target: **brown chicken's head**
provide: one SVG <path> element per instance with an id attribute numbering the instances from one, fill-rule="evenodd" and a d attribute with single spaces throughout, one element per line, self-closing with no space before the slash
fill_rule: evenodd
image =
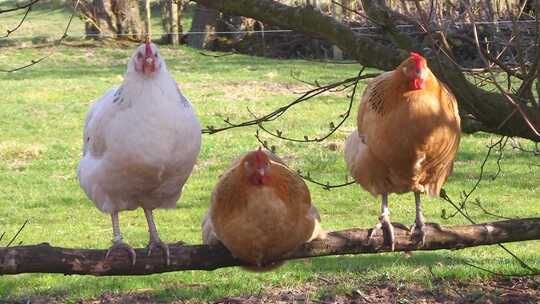
<path id="1" fill-rule="evenodd" d="M 429 74 L 427 63 L 424 57 L 417 53 L 411 52 L 410 57 L 403 62 L 401 66 L 404 74 L 409 82 L 409 89 L 413 90 L 417 90 L 424 89 L 426 85 L 426 80 Z"/>
<path id="2" fill-rule="evenodd" d="M 255 185 L 263 185 L 269 179 L 268 175 L 270 168 L 270 160 L 267 154 L 259 148 L 258 150 L 250 152 L 244 157 L 243 161 L 243 165 L 245 169 L 246 175 L 251 183 Z"/>
<path id="3" fill-rule="evenodd" d="M 136 72 L 140 73 L 148 77 L 153 77 L 159 70 L 162 66 L 162 61 L 159 56 L 157 48 L 154 44 L 149 41 L 148 40 L 145 44 L 140 46 L 133 57 L 134 66 Z"/>

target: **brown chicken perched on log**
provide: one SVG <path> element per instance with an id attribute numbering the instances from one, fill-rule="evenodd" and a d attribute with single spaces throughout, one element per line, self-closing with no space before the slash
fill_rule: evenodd
<path id="1" fill-rule="evenodd" d="M 417 53 L 411 53 L 409 58 L 402 62 L 395 70 L 383 73 L 371 81 L 363 94 L 357 118 L 357 130 L 347 138 L 345 149 L 345 157 L 348 168 L 357 183 L 374 196 L 382 195 L 381 215 L 380 222 L 369 236 L 371 241 L 375 232 L 385 227 L 390 237 L 391 250 L 394 250 L 394 231 L 389 219 L 388 193 L 397 193 L 414 192 L 416 205 L 416 218 L 413 233 L 420 237 L 422 245 L 425 241 L 425 225 L 420 202 L 420 192 L 437 197 L 443 184 L 451 173 L 460 138 L 460 121 L 457 104 L 455 98 L 448 88 L 434 76 L 428 67 L 425 59 Z"/>
<path id="2" fill-rule="evenodd" d="M 295 250 L 302 244 L 322 235 L 319 213 L 311 203 L 310 193 L 304 181 L 284 164 L 282 160 L 273 154 L 260 149 L 248 153 L 240 157 L 221 177 L 213 191 L 210 208 L 203 221 L 203 240 L 205 244 L 216 244 L 220 242 L 231 251 L 233 255 L 249 264 L 247 269 L 257 271 L 267 271 L 279 266 L 283 263 L 274 261 Z"/>

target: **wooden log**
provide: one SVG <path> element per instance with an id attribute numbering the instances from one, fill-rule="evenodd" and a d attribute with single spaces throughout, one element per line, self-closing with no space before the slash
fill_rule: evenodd
<path id="1" fill-rule="evenodd" d="M 54 247 L 44 243 L 36 245 L 0 248 L 0 275 L 27 273 L 59 273 L 103 276 L 118 275 L 139 275 L 188 270 L 213 270 L 218 268 L 243 265 L 241 261 L 231 256 L 228 250 L 221 245 L 217 246 L 170 244 L 171 263 L 166 267 L 160 251 L 155 252 L 148 256 L 146 249 L 136 249 L 137 259 L 135 265 L 131 265 L 126 253 L 122 251 L 113 252 L 107 260 L 104 259 L 106 250 L 90 249 L 78 249 Z M 396 228 L 396 238 L 395 251 L 437 250 L 442 249 L 457 249 L 492 244 L 540 239 L 540 218 L 511 220 L 471 225 L 465 225 L 437 228 L 429 225 L 425 243 L 422 247 L 408 231 Z M 282 260 L 335 255 L 389 252 L 388 246 L 384 245 L 382 236 L 378 235 L 369 244 L 368 239 L 369 229 L 353 229 L 329 232 L 325 238 L 307 243 Z"/>

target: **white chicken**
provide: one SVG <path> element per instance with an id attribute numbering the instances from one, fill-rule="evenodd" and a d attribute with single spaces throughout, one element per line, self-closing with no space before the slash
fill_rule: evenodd
<path id="1" fill-rule="evenodd" d="M 125 210 L 132 210 L 139 207 L 143 208 L 149 228 L 150 240 L 148 246 L 149 256 L 154 249 L 162 248 L 167 266 L 170 262 L 169 248 L 159 237 L 152 213 L 155 208 L 175 208 L 183 187 L 192 171 L 199 153 L 201 144 L 201 128 L 195 112 L 191 104 L 181 92 L 176 82 L 167 70 L 165 63 L 154 44 L 147 42 L 138 48 L 128 63 L 128 68 L 122 85 L 109 91 L 91 106 L 86 118 L 83 142 L 83 157 L 78 168 L 79 181 L 87 196 L 102 212 L 111 214 L 113 231 L 113 244 L 108 251 L 106 257 L 114 250 L 123 249 L 128 251 L 133 266 L 136 260 L 135 250 L 124 242 L 120 231 L 118 212 Z"/>

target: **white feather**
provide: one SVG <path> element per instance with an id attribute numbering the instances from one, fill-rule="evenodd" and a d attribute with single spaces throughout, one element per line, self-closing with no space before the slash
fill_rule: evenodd
<path id="1" fill-rule="evenodd" d="M 84 132 L 83 156 L 78 169 L 78 175 L 81 186 L 88 196 L 101 211 L 109 213 L 114 211 L 127 210 L 143 207 L 148 209 L 163 208 L 174 208 L 184 186 L 195 164 L 201 146 L 201 128 L 194 109 L 180 91 L 177 84 L 168 72 L 162 59 L 158 57 L 159 72 L 153 77 L 148 77 L 135 71 L 134 66 L 135 55 L 128 64 L 128 71 L 121 87 L 108 92 L 92 105 L 87 116 Z M 153 51 L 157 54 L 157 48 L 152 44 Z"/>

